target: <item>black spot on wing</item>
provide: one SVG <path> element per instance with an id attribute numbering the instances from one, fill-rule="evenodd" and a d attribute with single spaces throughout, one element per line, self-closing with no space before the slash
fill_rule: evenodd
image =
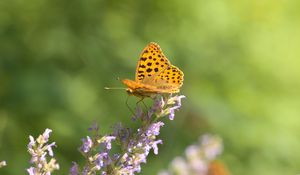
<path id="1" fill-rule="evenodd" d="M 150 69 L 149 67 L 146 71 L 149 73 L 152 71 L 151 67 Z"/>

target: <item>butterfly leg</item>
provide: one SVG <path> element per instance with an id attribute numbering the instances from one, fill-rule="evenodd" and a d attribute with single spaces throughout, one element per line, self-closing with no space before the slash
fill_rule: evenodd
<path id="1" fill-rule="evenodd" d="M 142 99 L 142 102 L 144 106 L 146 109 L 147 111 L 148 109 L 148 108 L 144 101 Z"/>
<path id="2" fill-rule="evenodd" d="M 148 110 L 148 108 L 144 101 L 143 102 L 144 98 L 145 97 L 141 97 L 141 99 L 140 100 L 136 102 L 136 106 L 138 106 L 139 103 L 142 102 L 146 110 Z"/>
<path id="3" fill-rule="evenodd" d="M 137 117 L 136 116 L 134 112 L 130 107 L 128 103 L 129 96 L 127 96 L 126 101 L 126 105 L 127 107 L 133 115 L 133 116 Z"/>

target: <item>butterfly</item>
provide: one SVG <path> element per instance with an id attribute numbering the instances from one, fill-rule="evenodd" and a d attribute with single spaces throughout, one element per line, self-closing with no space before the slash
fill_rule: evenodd
<path id="1" fill-rule="evenodd" d="M 144 98 L 145 97 L 152 97 L 158 94 L 165 94 L 178 93 L 180 90 L 180 88 L 183 84 L 183 79 L 184 75 L 182 71 L 178 68 L 170 63 L 170 62 L 167 58 L 163 53 L 159 45 L 153 42 L 151 42 L 145 47 L 140 56 L 137 64 L 136 71 L 135 80 L 123 79 L 122 82 L 127 88 L 126 90 L 128 94 Z"/>

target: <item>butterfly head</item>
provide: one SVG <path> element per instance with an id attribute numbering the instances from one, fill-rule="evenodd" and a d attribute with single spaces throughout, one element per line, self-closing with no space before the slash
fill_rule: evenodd
<path id="1" fill-rule="evenodd" d="M 135 82 L 133 81 L 128 79 L 124 79 L 123 78 L 122 83 L 127 86 L 126 91 L 129 95 L 133 95 L 134 91 L 134 88 L 135 84 L 134 86 Z"/>

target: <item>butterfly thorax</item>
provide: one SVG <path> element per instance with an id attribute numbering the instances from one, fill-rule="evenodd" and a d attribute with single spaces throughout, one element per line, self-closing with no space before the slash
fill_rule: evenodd
<path id="1" fill-rule="evenodd" d="M 152 90 L 156 88 L 155 87 L 150 85 L 140 83 L 132 80 L 127 79 L 123 79 L 125 80 L 122 80 L 123 84 L 127 86 L 127 88 L 126 90 L 129 95 L 132 95 L 140 97 L 150 97 L 155 94 L 158 94 Z"/>

